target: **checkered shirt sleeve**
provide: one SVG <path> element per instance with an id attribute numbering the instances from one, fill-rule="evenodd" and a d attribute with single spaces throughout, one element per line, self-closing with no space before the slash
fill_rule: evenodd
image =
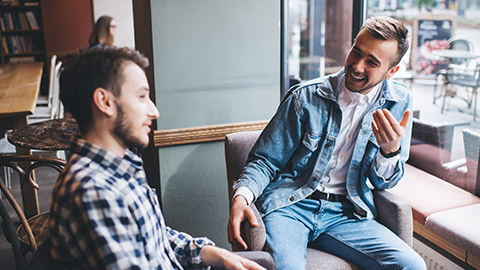
<path id="1" fill-rule="evenodd" d="M 185 233 L 178 232 L 166 227 L 155 192 L 147 185 L 141 161 L 132 153 L 128 153 L 126 158 L 122 159 L 109 152 L 80 141 L 77 151 L 73 151 L 69 164 L 56 185 L 52 201 L 50 221 L 50 228 L 52 247 L 51 254 L 59 267 L 69 269 L 184 269 L 204 269 L 201 263 L 200 252 L 204 245 L 214 243 L 206 238 L 194 238 Z"/>

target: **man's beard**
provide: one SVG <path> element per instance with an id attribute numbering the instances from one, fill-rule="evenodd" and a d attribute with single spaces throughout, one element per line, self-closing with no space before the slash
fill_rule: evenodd
<path id="1" fill-rule="evenodd" d="M 133 136 L 132 137 L 132 132 L 133 128 L 129 125 L 126 119 L 126 116 L 123 110 L 119 104 L 117 104 L 118 114 L 114 124 L 113 133 L 124 143 L 126 147 L 132 149 L 132 148 L 140 150 L 146 148 L 148 144 L 141 141 Z"/>

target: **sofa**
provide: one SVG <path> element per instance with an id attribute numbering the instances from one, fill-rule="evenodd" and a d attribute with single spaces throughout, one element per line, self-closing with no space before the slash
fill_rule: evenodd
<path id="1" fill-rule="evenodd" d="M 405 166 L 405 175 L 398 185 L 388 191 L 409 202 L 412 208 L 414 231 L 417 237 L 422 238 L 447 253 L 464 267 L 469 268 L 480 269 L 480 201 L 478 189 L 480 185 L 480 180 L 477 173 L 479 149 L 480 145 L 468 144 L 465 151 L 469 153 L 467 158 L 470 162 L 467 167 L 466 160 L 451 160 L 454 125 L 448 123 L 430 124 L 414 119 L 412 130 L 412 142 L 410 150 L 410 157 Z M 471 132 L 463 130 L 463 136 L 473 137 Z M 476 154 L 476 158 L 470 157 Z"/>

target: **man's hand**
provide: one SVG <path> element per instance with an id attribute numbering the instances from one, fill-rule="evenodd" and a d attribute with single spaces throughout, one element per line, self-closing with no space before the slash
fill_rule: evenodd
<path id="1" fill-rule="evenodd" d="M 245 219 L 248 219 L 251 225 L 255 227 L 258 226 L 258 222 L 252 209 L 247 205 L 247 200 L 242 196 L 240 195 L 235 197 L 232 203 L 232 207 L 230 212 L 230 216 L 227 229 L 228 231 L 228 238 L 229 242 L 233 245 L 240 245 L 245 251 L 248 247 L 245 242 L 242 238 L 240 234 L 240 230 L 241 224 Z"/>
<path id="2" fill-rule="evenodd" d="M 228 251 L 227 250 L 212 246 L 204 246 L 201 250 L 200 254 L 203 265 L 208 266 L 222 267 L 228 270 L 267 270 L 255 262 L 247 259 Z"/>
<path id="3" fill-rule="evenodd" d="M 401 139 L 405 131 L 411 114 L 411 110 L 407 110 L 404 114 L 402 119 L 400 123 L 396 120 L 389 110 L 385 109 L 383 110 L 377 109 L 373 114 L 374 121 L 372 123 L 372 128 L 375 135 L 378 143 L 382 151 L 387 154 L 392 153 L 400 149 Z"/>

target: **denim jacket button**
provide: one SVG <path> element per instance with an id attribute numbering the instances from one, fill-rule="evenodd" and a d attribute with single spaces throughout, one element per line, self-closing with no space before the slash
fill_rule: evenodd
<path id="1" fill-rule="evenodd" d="M 289 199 L 290 201 L 294 201 L 295 199 L 295 197 L 294 196 L 290 196 Z"/>
<path id="2" fill-rule="evenodd" d="M 332 146 L 332 143 L 330 142 L 329 141 L 326 145 L 326 147 L 328 147 Z"/>
<path id="3" fill-rule="evenodd" d="M 311 179 L 314 181 L 314 182 L 318 180 L 318 178 L 316 176 Z"/>

